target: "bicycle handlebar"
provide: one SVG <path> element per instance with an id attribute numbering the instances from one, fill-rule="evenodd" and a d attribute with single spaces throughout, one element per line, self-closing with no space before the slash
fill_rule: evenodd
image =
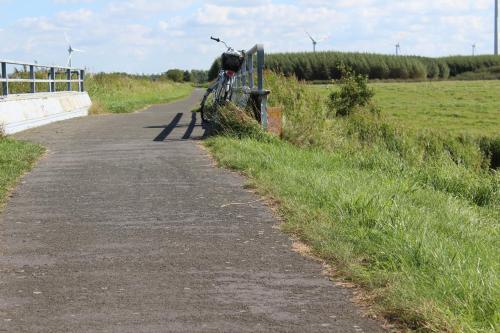
<path id="1" fill-rule="evenodd" d="M 211 35 L 210 39 L 215 41 L 219 43 L 223 43 L 227 48 L 229 52 L 230 51 L 235 50 L 232 47 L 228 46 L 228 44 L 224 41 L 219 38 L 215 38 L 212 36 Z"/>

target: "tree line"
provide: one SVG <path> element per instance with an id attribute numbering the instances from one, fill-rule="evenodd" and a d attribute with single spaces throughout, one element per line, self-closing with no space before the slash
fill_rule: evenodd
<path id="1" fill-rule="evenodd" d="M 158 77 L 165 77 L 170 80 L 176 82 L 192 82 L 198 84 L 206 83 L 208 80 L 208 71 L 204 70 L 190 70 L 192 71 L 177 69 L 170 69 Z"/>
<path id="2" fill-rule="evenodd" d="M 371 79 L 419 80 L 430 79 L 447 79 L 465 73 L 474 72 L 490 68 L 500 68 L 500 56 L 456 56 L 440 58 L 434 58 L 414 56 L 400 56 L 365 53 L 325 52 L 312 53 L 308 52 L 301 53 L 279 53 L 266 55 L 265 65 L 267 69 L 289 76 L 294 76 L 301 80 L 311 81 L 334 80 L 341 78 L 340 65 L 349 66 L 354 72 L 367 76 Z M 208 80 L 214 80 L 221 67 L 220 59 L 216 59 L 208 72 Z"/>

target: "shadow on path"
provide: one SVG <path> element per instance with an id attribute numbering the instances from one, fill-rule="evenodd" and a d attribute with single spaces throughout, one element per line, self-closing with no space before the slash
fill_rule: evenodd
<path id="1" fill-rule="evenodd" d="M 182 113 L 177 113 L 176 115 L 168 125 L 152 126 L 147 126 L 144 128 L 163 128 L 162 132 L 154 139 L 155 142 L 174 141 L 192 140 L 196 140 L 205 139 L 208 135 L 210 131 L 210 126 L 202 124 L 197 124 L 197 112 L 191 112 L 191 120 L 189 124 L 179 124 L 184 114 Z M 175 128 L 181 128 L 183 127 L 187 127 L 185 132 L 182 138 L 168 138 Z M 200 127 L 201 131 L 198 131 L 194 134 L 200 134 L 193 136 L 193 133 L 196 127 Z"/>
<path id="2" fill-rule="evenodd" d="M 177 126 L 183 115 L 183 113 L 177 113 L 176 115 L 171 122 L 171 123 L 165 126 L 148 126 L 145 128 L 164 128 L 164 129 L 154 140 L 155 142 L 159 142 L 164 141 Z"/>
<path id="3" fill-rule="evenodd" d="M 185 133 L 182 138 L 182 139 L 186 140 L 190 138 L 196 125 L 197 117 L 196 113 L 194 112 L 190 113 L 192 114 L 191 121 Z"/>

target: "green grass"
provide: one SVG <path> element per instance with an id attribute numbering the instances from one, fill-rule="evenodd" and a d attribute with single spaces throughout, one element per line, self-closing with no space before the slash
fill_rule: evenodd
<path id="1" fill-rule="evenodd" d="M 136 111 L 149 105 L 155 104 L 166 103 L 189 96 L 193 89 L 192 85 L 188 84 L 175 83 L 167 80 L 162 80 L 152 81 L 150 78 L 120 74 L 98 74 L 93 76 L 89 76 L 85 82 L 87 90 L 93 102 L 92 113 L 126 113 Z"/>
<path id="2" fill-rule="evenodd" d="M 18 178 L 31 168 L 35 161 L 44 153 L 44 147 L 26 142 L 17 141 L 12 139 L 0 137 L 0 207 L 5 201 L 6 195 L 15 183 Z"/>
<path id="3" fill-rule="evenodd" d="M 208 141 L 208 147 L 222 166 L 242 171 L 251 178 L 251 183 L 262 193 L 278 200 L 281 215 L 285 217 L 284 230 L 293 233 L 309 244 L 317 255 L 335 264 L 341 274 L 371 290 L 377 298 L 377 309 L 388 317 L 400 320 L 414 328 L 425 327 L 435 331 L 494 332 L 493 325 L 498 325 L 499 288 L 498 279 L 499 264 L 498 259 L 498 207 L 479 208 L 468 201 L 421 184 L 412 176 L 400 176 L 397 170 L 390 172 L 366 159 L 375 158 L 341 152 L 331 153 L 319 150 L 306 150 L 284 143 L 264 143 L 250 139 L 238 140 L 226 137 L 218 137 Z"/>
<path id="4" fill-rule="evenodd" d="M 500 99 L 498 95 L 500 88 L 500 81 L 438 81 L 434 82 L 406 83 L 374 83 L 370 85 L 375 90 L 375 101 L 385 114 L 392 122 L 401 127 L 418 130 L 425 129 L 431 129 L 453 134 L 490 135 L 498 135 L 500 131 Z M 326 86 L 312 86 L 321 91 L 326 99 L 328 92 L 333 88 Z"/>
<path id="5" fill-rule="evenodd" d="M 272 92 L 270 104 L 284 106 L 284 140 L 270 139 L 265 135 L 258 135 L 250 126 L 234 125 L 239 131 L 209 139 L 206 144 L 220 165 L 241 171 L 248 176 L 250 185 L 278 202 L 284 230 L 297 236 L 312 247 L 315 254 L 333 264 L 339 276 L 363 286 L 371 297 L 373 311 L 404 324 L 409 328 L 420 331 L 471 332 L 497 332 L 500 328 L 500 254 L 499 250 L 500 192 L 500 173 L 488 169 L 485 157 L 475 140 L 444 133 L 405 131 L 386 122 L 384 118 L 362 112 L 343 118 L 327 118 L 328 107 L 321 103 L 321 91 L 269 74 L 266 80 Z"/>

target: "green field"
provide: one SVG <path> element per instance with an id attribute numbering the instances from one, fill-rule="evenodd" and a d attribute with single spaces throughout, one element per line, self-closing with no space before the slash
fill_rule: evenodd
<path id="1" fill-rule="evenodd" d="M 337 278 L 352 281 L 364 288 L 372 311 L 413 330 L 424 332 L 497 332 L 500 328 L 500 253 L 498 249 L 500 220 L 500 173 L 488 168 L 487 158 L 474 139 L 458 138 L 454 135 L 455 129 L 442 128 L 444 133 L 409 131 L 363 109 L 348 117 L 331 117 L 325 101 L 325 91 L 268 73 L 267 82 L 272 92 L 270 99 L 271 105 L 282 105 L 284 114 L 283 140 L 274 139 L 258 131 L 258 126 L 243 116 L 221 116 L 223 134 L 209 139 L 206 144 L 220 165 L 240 171 L 249 177 L 248 186 L 273 199 L 283 220 L 282 228 L 308 244 L 314 253 L 334 266 Z M 405 92 L 402 104 L 408 105 L 408 110 L 399 113 L 418 112 L 419 90 L 431 95 L 434 86 L 414 84 L 380 84 L 375 87 L 384 114 L 384 103 L 391 105 L 391 100 L 401 100 L 400 91 Z M 435 94 L 454 113 L 452 105 L 459 95 L 457 91 L 476 91 L 479 96 L 489 96 L 488 92 L 469 82 L 470 87 L 452 83 L 451 93 Z M 458 126 L 469 133 L 475 133 L 480 126 L 474 123 Z M 409 121 L 405 120 L 405 127 L 420 128 Z M 431 118 L 422 117 L 419 123 L 433 122 Z M 423 102 L 431 109 L 433 104 L 428 100 Z M 495 126 L 490 126 L 490 133 L 495 134 Z M 491 106 L 491 102 L 484 100 L 482 104 Z"/>
<path id="2" fill-rule="evenodd" d="M 445 81 L 410 83 L 374 83 L 370 85 L 375 90 L 375 101 L 382 111 L 384 115 L 399 126 L 414 129 L 430 129 L 455 134 L 461 134 L 466 133 L 474 135 L 500 135 L 500 80 L 498 81 Z M 334 88 L 327 86 L 318 86 L 325 96 Z"/>

